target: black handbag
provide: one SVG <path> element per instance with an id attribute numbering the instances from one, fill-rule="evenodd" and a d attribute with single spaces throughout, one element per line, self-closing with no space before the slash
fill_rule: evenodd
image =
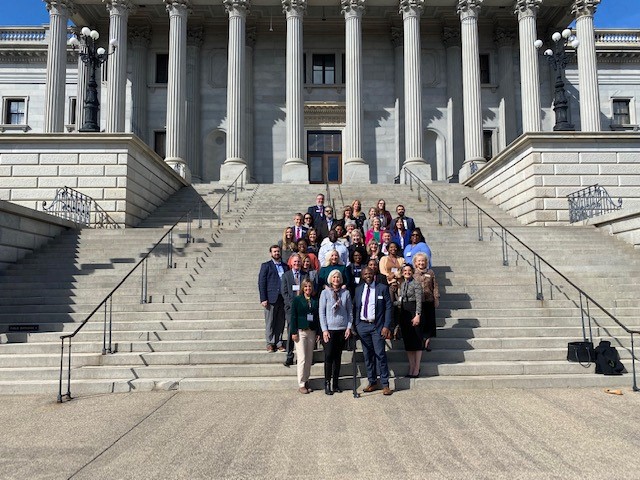
<path id="1" fill-rule="evenodd" d="M 606 375 L 621 375 L 626 372 L 624 365 L 621 363 L 619 355 L 615 347 L 612 347 L 610 341 L 602 340 L 595 350 L 596 355 L 595 359 L 596 367 L 594 373 Z"/>
<path id="2" fill-rule="evenodd" d="M 568 361 L 580 363 L 585 368 L 589 367 L 596 357 L 593 343 L 589 341 L 576 341 L 568 343 L 567 358 Z"/>

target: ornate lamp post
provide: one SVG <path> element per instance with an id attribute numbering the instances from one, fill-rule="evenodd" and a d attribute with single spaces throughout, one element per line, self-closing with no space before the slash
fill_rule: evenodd
<path id="1" fill-rule="evenodd" d="M 549 63 L 556 72 L 556 76 L 553 108 L 556 120 L 553 131 L 572 131 L 576 129 L 568 120 L 568 112 L 569 108 L 565 89 L 564 74 L 568 59 L 565 49 L 569 45 L 575 49 L 579 47 L 579 41 L 572 33 L 571 29 L 566 29 L 561 32 L 553 32 L 552 39 L 555 43 L 555 50 L 549 49 L 545 50 L 543 54 L 547 57 Z M 538 39 L 534 42 L 534 46 L 539 50 L 543 45 L 543 41 Z"/>
<path id="2" fill-rule="evenodd" d="M 108 54 L 103 47 L 97 47 L 96 43 L 99 38 L 99 34 L 96 30 L 92 30 L 87 27 L 83 27 L 81 31 L 80 40 L 75 36 L 71 37 L 68 42 L 75 52 L 78 48 L 80 57 L 84 64 L 89 66 L 90 75 L 84 103 L 84 110 L 85 120 L 80 132 L 100 132 L 99 117 L 99 110 L 100 106 L 98 98 L 96 75 L 96 70 L 107 60 L 108 56 L 114 53 L 118 43 L 116 39 L 111 39 L 109 43 L 112 49 Z"/>

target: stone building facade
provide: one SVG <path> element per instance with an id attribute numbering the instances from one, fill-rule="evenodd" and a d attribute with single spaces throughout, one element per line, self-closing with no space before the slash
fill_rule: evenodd
<path id="1" fill-rule="evenodd" d="M 581 44 L 570 56 L 566 74 L 571 123 L 586 133 L 637 128 L 640 110 L 640 31 L 593 30 L 593 16 L 600 0 L 345 0 L 334 2 L 295 0 L 253 2 L 246 0 L 44 0 L 52 21 L 42 28 L 6 28 L 0 30 L 0 90 L 3 112 L 0 133 L 77 133 L 84 120 L 83 103 L 89 71 L 66 43 L 72 33 L 65 28 L 68 20 L 101 32 L 100 44 L 110 52 L 109 40 L 115 37 L 118 46 L 100 71 L 101 128 L 108 133 L 132 132 L 178 170 L 195 181 L 232 179 L 247 165 L 249 176 L 260 182 L 392 183 L 406 166 L 426 180 L 456 182 L 465 165 L 481 166 L 525 132 L 553 131 L 554 72 L 540 52 L 552 45 L 551 34 L 576 21 L 574 32 Z M 538 37 L 548 45 L 537 51 L 533 44 Z"/>

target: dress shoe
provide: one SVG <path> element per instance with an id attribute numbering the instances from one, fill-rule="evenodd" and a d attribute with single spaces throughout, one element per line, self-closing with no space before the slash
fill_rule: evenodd
<path id="1" fill-rule="evenodd" d="M 286 348 L 282 345 L 281 345 L 277 347 L 277 350 L 280 352 L 285 352 L 286 350 Z"/>
<path id="2" fill-rule="evenodd" d="M 342 391 L 340 387 L 339 388 L 339 383 L 336 381 L 334 381 L 333 384 L 333 392 L 336 393 L 342 393 Z"/>
<path id="3" fill-rule="evenodd" d="M 299 390 L 299 393 L 303 394 L 307 394 L 310 392 L 304 387 L 299 387 L 298 392 Z"/>
<path id="4" fill-rule="evenodd" d="M 275 352 L 275 349 L 273 345 L 272 344 L 268 344 L 266 347 L 267 352 L 271 353 Z"/>
<path id="5" fill-rule="evenodd" d="M 294 363 L 293 359 L 291 359 L 287 358 L 283 364 L 284 366 L 288 368 L 294 364 Z"/>
<path id="6" fill-rule="evenodd" d="M 389 386 L 385 386 L 384 388 L 383 386 L 382 394 L 386 396 L 392 395 L 393 391 L 391 390 Z"/>
<path id="7" fill-rule="evenodd" d="M 328 395 L 333 395 L 333 391 L 331 389 L 330 383 L 329 381 L 325 381 L 325 394 Z"/>
<path id="8" fill-rule="evenodd" d="M 309 387 L 309 383 L 307 382 L 305 382 L 305 388 L 307 389 L 308 393 L 312 393 L 313 391 L 313 389 Z"/>
<path id="9" fill-rule="evenodd" d="M 379 386 L 376 382 L 375 384 L 371 384 L 364 388 L 363 390 L 365 393 L 369 393 L 375 391 L 379 389 Z"/>

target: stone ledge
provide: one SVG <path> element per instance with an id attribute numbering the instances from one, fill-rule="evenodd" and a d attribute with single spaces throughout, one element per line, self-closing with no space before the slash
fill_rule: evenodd
<path id="1" fill-rule="evenodd" d="M 9 202 L 0 200 L 0 212 L 14 215 L 20 217 L 27 218 L 41 222 L 68 229 L 70 228 L 75 229 L 79 228 L 79 225 L 68 220 L 62 219 L 53 215 Z"/>

